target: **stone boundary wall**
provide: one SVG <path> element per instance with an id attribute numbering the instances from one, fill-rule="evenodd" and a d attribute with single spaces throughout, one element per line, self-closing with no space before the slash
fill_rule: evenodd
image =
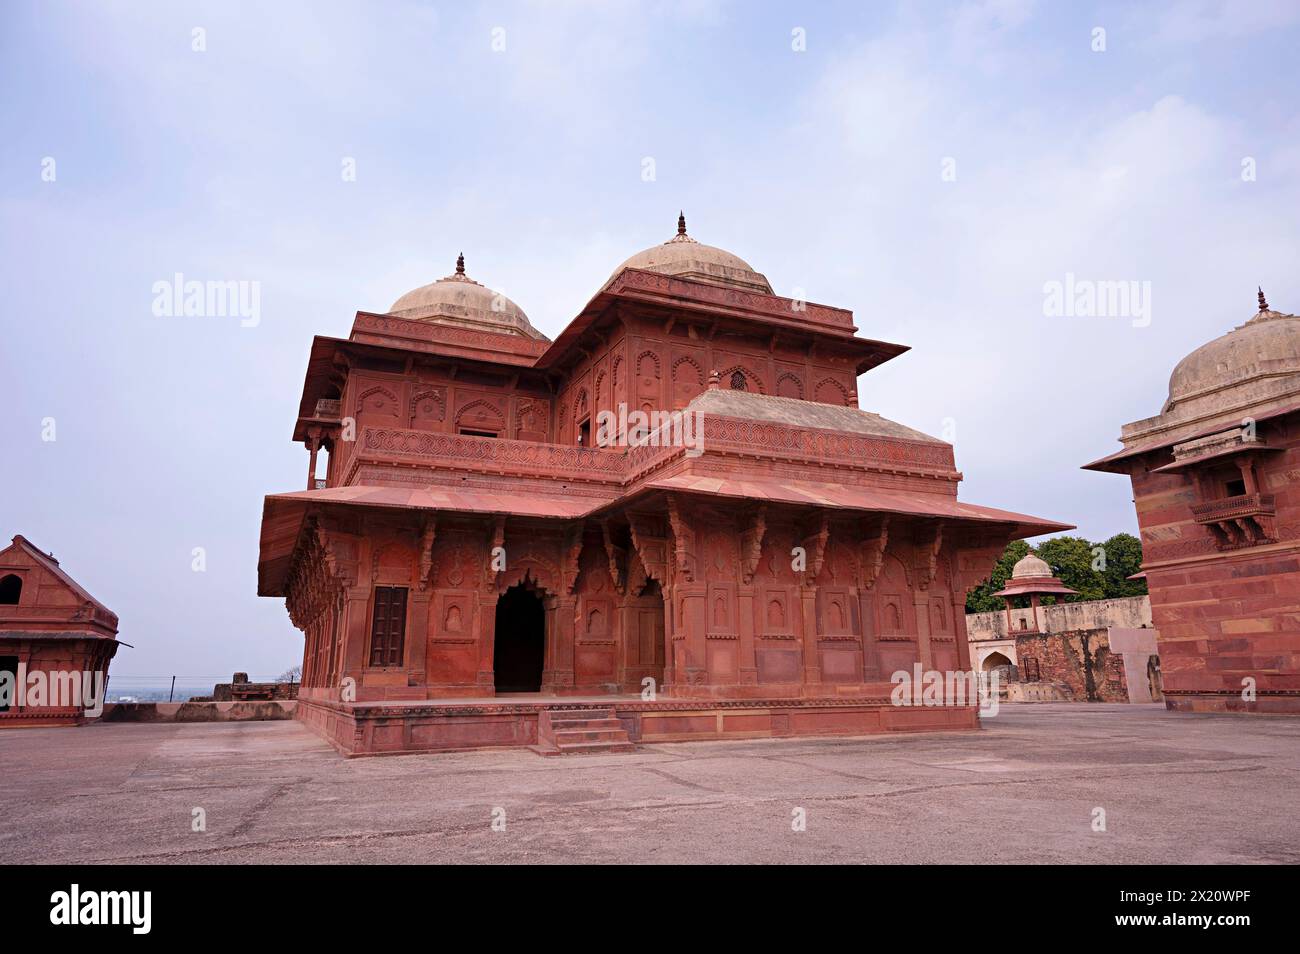
<path id="1" fill-rule="evenodd" d="M 1051 633 L 1104 629 L 1112 627 L 1138 629 L 1153 626 L 1149 596 L 1142 596 L 1058 604 L 1038 607 L 1037 626 L 1033 619 L 1033 610 L 1029 608 L 1011 610 L 1013 630 L 1009 635 L 1006 630 L 1006 613 L 1002 610 L 965 615 L 969 640 L 985 640 L 1015 636 L 1021 619 L 1026 621 L 1028 630 Z"/>
<path id="2" fill-rule="evenodd" d="M 105 722 L 178 723 L 287 720 L 293 718 L 297 702 L 292 700 L 223 702 L 178 702 L 106 703 L 100 720 Z"/>

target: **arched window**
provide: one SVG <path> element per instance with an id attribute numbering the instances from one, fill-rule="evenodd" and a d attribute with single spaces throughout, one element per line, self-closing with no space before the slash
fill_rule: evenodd
<path id="1" fill-rule="evenodd" d="M 746 378 L 742 371 L 737 370 L 732 375 L 730 381 L 730 387 L 734 390 L 745 391 L 747 388 Z"/>
<path id="2" fill-rule="evenodd" d="M 13 573 L 0 578 L 0 605 L 17 605 L 21 594 L 22 586 L 22 579 Z"/>

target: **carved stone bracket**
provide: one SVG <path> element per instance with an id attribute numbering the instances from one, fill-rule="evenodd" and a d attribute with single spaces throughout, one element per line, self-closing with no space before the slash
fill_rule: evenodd
<path id="1" fill-rule="evenodd" d="M 667 586 L 668 560 L 668 545 L 661 519 L 651 517 L 647 515 L 630 512 L 627 515 L 631 532 L 632 543 L 646 576 L 655 579 L 663 586 Z"/>
<path id="2" fill-rule="evenodd" d="M 621 595 L 626 593 L 628 578 L 628 550 L 614 542 L 611 524 L 608 519 L 603 519 L 601 525 L 603 542 L 609 563 L 610 574 L 615 590 Z"/>
<path id="3" fill-rule="evenodd" d="M 584 540 L 585 525 L 583 521 L 579 520 L 570 525 L 565 533 L 562 556 L 562 584 L 565 594 L 574 594 L 577 585 L 580 569 L 579 562 Z"/>
<path id="4" fill-rule="evenodd" d="M 676 494 L 667 494 L 667 503 L 670 525 L 673 538 L 675 564 L 678 571 L 686 582 L 694 582 L 695 574 L 695 536 L 684 520 L 681 506 Z"/>
<path id="5" fill-rule="evenodd" d="M 741 532 L 741 563 L 742 579 L 745 584 L 750 584 L 754 577 L 760 561 L 766 528 L 766 505 L 759 505 L 749 516 L 747 527 Z"/>
<path id="6" fill-rule="evenodd" d="M 878 578 L 883 565 L 883 558 L 888 545 L 890 518 L 884 515 L 864 529 L 864 538 L 862 544 L 862 557 L 861 561 L 862 585 L 865 589 L 871 589 Z"/>
<path id="7" fill-rule="evenodd" d="M 802 577 L 802 583 L 807 586 L 812 584 L 822 569 L 830 533 L 830 515 L 828 510 L 817 510 L 813 516 L 810 532 L 804 536 L 801 544 L 805 552 L 806 562 Z"/>
<path id="8" fill-rule="evenodd" d="M 943 523 L 936 521 L 930 524 L 924 525 L 918 530 L 917 543 L 918 548 L 917 577 L 917 587 L 922 590 L 927 590 L 934 578 L 937 566 L 938 558 L 943 542 Z"/>

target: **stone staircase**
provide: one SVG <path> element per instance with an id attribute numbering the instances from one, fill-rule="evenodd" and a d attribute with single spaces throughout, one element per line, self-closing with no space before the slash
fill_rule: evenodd
<path id="1" fill-rule="evenodd" d="M 541 710 L 538 719 L 538 744 L 530 748 L 542 755 L 558 755 L 633 751 L 635 747 L 611 708 L 577 710 Z"/>

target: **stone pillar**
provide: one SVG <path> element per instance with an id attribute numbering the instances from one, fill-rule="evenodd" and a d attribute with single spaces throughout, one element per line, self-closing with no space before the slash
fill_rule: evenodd
<path id="1" fill-rule="evenodd" d="M 575 666 L 574 662 L 577 598 L 568 594 L 561 596 L 548 596 L 544 602 L 548 617 L 547 637 L 548 645 L 554 644 L 554 655 L 551 659 L 551 667 L 543 673 L 543 688 L 552 691 L 559 691 L 575 684 Z"/>
<path id="2" fill-rule="evenodd" d="M 365 669 L 368 665 L 367 653 L 370 622 L 370 607 L 371 587 L 367 584 L 348 587 L 346 594 L 342 654 L 339 669 L 340 682 L 345 678 L 352 677 L 357 683 L 357 702 L 362 700 L 361 689 Z"/>
<path id="3" fill-rule="evenodd" d="M 663 646 L 664 659 L 663 678 L 661 689 L 665 689 L 676 684 L 674 649 L 674 635 L 676 631 L 678 617 L 675 608 L 676 604 L 673 595 L 673 588 L 660 583 L 664 606 Z"/>
<path id="4" fill-rule="evenodd" d="M 806 686 L 815 686 L 822 682 L 818 643 L 818 631 L 816 605 L 817 593 L 815 586 L 804 585 L 799 588 L 799 596 L 801 605 L 802 645 L 804 681 Z"/>
<path id="5" fill-rule="evenodd" d="M 752 586 L 740 585 L 737 591 L 738 608 L 737 609 L 739 642 L 738 653 L 738 679 L 741 685 L 756 685 L 758 681 L 757 676 L 756 645 L 757 619 L 762 610 L 757 603 L 756 589 Z"/>
<path id="6" fill-rule="evenodd" d="M 309 436 L 306 443 L 310 452 L 307 486 L 308 491 L 314 489 L 315 485 L 315 474 L 319 444 L 319 440 L 313 436 Z"/>
<path id="7" fill-rule="evenodd" d="M 964 601 L 959 603 L 960 596 L 953 594 L 951 599 L 954 636 L 956 642 L 958 657 L 958 668 L 964 671 L 973 669 L 968 638 Z"/>
<path id="8" fill-rule="evenodd" d="M 417 590 L 411 593 L 410 624 L 404 649 L 404 663 L 408 676 L 408 685 L 414 684 L 423 687 L 427 687 L 428 679 L 426 662 L 429 637 L 429 619 L 432 594 L 427 591 Z"/>
<path id="9" fill-rule="evenodd" d="M 476 682 L 478 691 L 485 695 L 495 695 L 494 655 L 496 607 L 500 595 L 494 589 L 487 591 L 479 591 L 476 603 L 476 613 L 477 667 Z"/>
<path id="10" fill-rule="evenodd" d="M 869 590 L 859 587 L 858 595 L 863 651 L 863 682 L 871 682 L 881 679 L 880 668 L 878 636 L 874 610 L 874 601 Z"/>
<path id="11" fill-rule="evenodd" d="M 914 616 L 916 623 L 919 658 L 923 671 L 928 671 L 932 668 L 933 660 L 930 639 L 930 619 L 928 593 L 924 591 L 916 591 L 914 595 Z"/>
<path id="12" fill-rule="evenodd" d="M 684 671 L 679 670 L 674 663 L 674 684 L 678 686 L 704 685 L 710 681 L 707 663 L 707 588 L 704 584 L 690 583 L 674 585 L 674 601 L 679 608 L 682 625 L 675 628 L 676 639 L 669 644 L 668 650 L 675 655 L 676 646 L 684 646 Z"/>

